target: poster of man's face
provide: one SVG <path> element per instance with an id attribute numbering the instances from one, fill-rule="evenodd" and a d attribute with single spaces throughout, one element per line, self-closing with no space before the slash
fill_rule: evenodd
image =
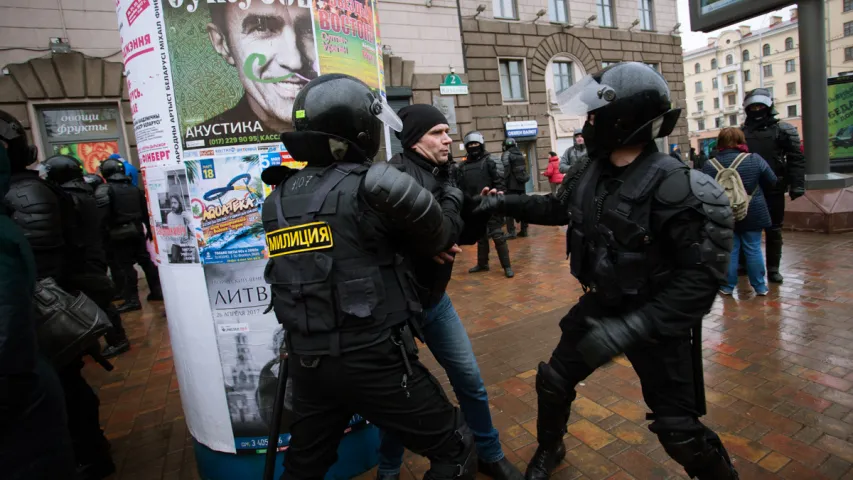
<path id="1" fill-rule="evenodd" d="M 207 26 L 207 31 L 214 49 L 227 63 L 235 68 L 245 91 L 245 98 L 252 113 L 268 128 L 283 132 L 290 127 L 293 102 L 300 89 L 318 74 L 318 69 L 310 8 L 300 7 L 296 1 L 290 6 L 252 2 L 250 8 L 243 9 L 238 2 L 210 5 L 211 22 Z"/>

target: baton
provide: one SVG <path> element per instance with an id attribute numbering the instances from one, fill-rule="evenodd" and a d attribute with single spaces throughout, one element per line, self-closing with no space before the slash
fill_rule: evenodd
<path id="1" fill-rule="evenodd" d="M 276 386 L 272 420 L 269 433 L 267 449 L 265 459 L 264 480 L 273 480 L 275 469 L 275 463 L 278 445 L 280 426 L 282 417 L 288 371 L 288 356 L 285 344 L 287 343 L 283 341 L 280 347 L 279 354 L 279 373 Z"/>
<path id="2" fill-rule="evenodd" d="M 694 386 L 697 412 L 701 418 L 707 413 L 704 383 L 704 379 L 702 351 L 702 328 L 701 323 L 692 329 L 692 338 L 691 353 L 693 368 Z"/>

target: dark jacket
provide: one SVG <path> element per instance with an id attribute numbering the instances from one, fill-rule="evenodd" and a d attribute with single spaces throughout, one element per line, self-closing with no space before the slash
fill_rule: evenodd
<path id="1" fill-rule="evenodd" d="M 744 232 L 760 230 L 771 226 L 771 220 L 763 189 L 771 189 L 778 179 L 767 163 L 760 155 L 753 153 L 742 161 L 737 170 L 740 175 L 747 193 L 752 195 L 746 217 L 742 220 L 735 223 L 735 232 Z M 717 159 L 723 167 L 729 167 L 741 152 L 736 149 L 725 149 L 719 152 Z M 712 177 L 716 177 L 717 171 L 709 160 L 702 168 L 702 172 Z"/>
<path id="2" fill-rule="evenodd" d="M 525 158 L 516 145 L 502 153 L 502 161 L 504 165 L 506 180 L 507 192 L 525 192 L 526 188 L 526 184 L 531 177 L 527 171 Z"/>
<path id="3" fill-rule="evenodd" d="M 456 182 L 453 177 L 453 166 L 449 163 L 438 167 L 411 150 L 407 150 L 392 157 L 389 162 L 415 179 L 419 185 L 430 191 L 439 200 L 442 196 L 445 183 L 452 185 Z M 425 309 L 435 305 L 443 297 L 452 274 L 453 263 L 440 264 L 428 257 L 418 257 L 411 259 L 416 280 L 423 289 L 420 300 Z M 462 218 L 464 222 L 464 227 L 454 243 L 461 244 L 473 244 L 484 235 L 488 216 L 484 215 L 474 216 L 470 214 L 470 208 L 466 209 L 463 204 Z"/>

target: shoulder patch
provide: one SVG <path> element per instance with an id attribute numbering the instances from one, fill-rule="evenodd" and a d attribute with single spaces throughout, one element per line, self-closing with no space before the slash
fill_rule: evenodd
<path id="1" fill-rule="evenodd" d="M 692 192 L 702 203 L 711 205 L 726 206 L 730 205 L 729 199 L 720 185 L 710 176 L 695 169 L 690 169 L 690 188 Z"/>
<path id="2" fill-rule="evenodd" d="M 286 255 L 329 249 L 334 246 L 331 228 L 327 222 L 315 222 L 279 229 L 265 234 L 270 258 Z"/>
<path id="3" fill-rule="evenodd" d="M 669 205 L 680 205 L 690 195 L 691 190 L 689 174 L 686 170 L 679 169 L 668 172 L 658 187 L 656 194 L 656 199 L 662 203 Z"/>

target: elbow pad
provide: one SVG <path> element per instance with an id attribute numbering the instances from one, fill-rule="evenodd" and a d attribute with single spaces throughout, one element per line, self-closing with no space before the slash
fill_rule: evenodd
<path id="1" fill-rule="evenodd" d="M 380 162 L 371 166 L 365 176 L 363 187 L 363 195 L 371 207 L 378 211 L 387 215 L 392 221 L 401 223 L 404 228 L 427 232 L 440 228 L 443 219 L 442 210 L 431 193 L 419 185 L 413 177 L 384 162 Z"/>

